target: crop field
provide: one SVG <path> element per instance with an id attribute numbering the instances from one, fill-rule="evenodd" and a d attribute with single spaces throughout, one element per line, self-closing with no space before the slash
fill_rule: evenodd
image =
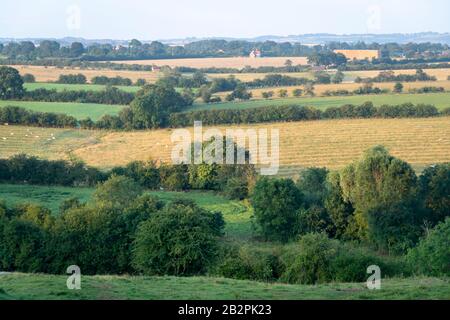
<path id="1" fill-rule="evenodd" d="M 360 88 L 363 84 L 355 83 L 343 83 L 339 84 L 320 84 L 314 85 L 314 91 L 317 96 L 321 96 L 327 91 L 345 90 L 352 91 Z M 413 82 L 403 82 L 403 92 L 407 93 L 411 89 L 417 89 L 425 87 L 443 87 L 445 91 L 450 91 L 450 81 L 447 80 L 443 81 L 435 81 Z M 293 97 L 293 90 L 298 89 L 304 89 L 304 86 L 288 86 L 284 87 L 280 87 L 264 88 L 248 90 L 252 93 L 254 99 L 262 99 L 262 92 L 273 91 L 274 95 L 272 99 L 276 99 L 278 92 L 282 89 L 287 90 L 290 97 Z M 395 82 L 386 82 L 382 83 L 374 83 L 374 87 L 385 89 L 393 90 Z M 219 93 L 218 96 L 224 97 L 228 93 Z"/>
<path id="2" fill-rule="evenodd" d="M 189 111 L 196 110 L 219 109 L 244 109 L 270 106 L 293 105 L 311 106 L 318 108 L 338 107 L 347 104 L 361 104 L 370 100 L 376 106 L 387 104 L 398 104 L 410 102 L 415 104 L 422 103 L 435 105 L 439 109 L 450 107 L 450 92 L 442 93 L 418 94 L 410 94 L 406 93 L 402 94 L 361 95 L 325 97 L 309 97 L 287 98 L 258 99 L 246 101 L 226 102 L 211 104 L 198 103 L 190 107 Z"/>
<path id="3" fill-rule="evenodd" d="M 309 285 L 292 285 L 280 283 L 269 283 L 208 277 L 174 277 L 166 276 L 162 277 L 150 276 L 82 276 L 81 290 L 68 290 L 66 286 L 67 275 L 58 276 L 52 275 L 12 273 L 0 275 L 0 299 L 55 300 L 70 300 L 74 299 L 87 300 L 122 300 L 126 299 L 151 300 L 188 300 L 245 299 L 306 300 L 325 299 L 329 300 L 370 299 L 382 300 L 387 299 L 404 299 L 408 300 L 421 299 L 440 299 L 447 300 L 450 296 L 450 281 L 445 278 L 433 278 L 423 277 L 382 279 L 382 290 L 368 290 L 365 283 L 340 283 Z"/>
<path id="4" fill-rule="evenodd" d="M 18 70 L 21 75 L 29 73 L 35 76 L 37 82 L 44 82 L 57 81 L 60 75 L 74 74 L 83 73 L 89 81 L 96 76 L 118 77 L 117 76 L 130 79 L 134 82 L 139 79 L 145 79 L 148 83 L 153 83 L 161 76 L 161 72 L 141 71 L 115 70 L 105 69 L 89 69 L 67 68 L 63 68 L 39 66 L 17 65 L 12 65 L 12 67 Z"/>
<path id="5" fill-rule="evenodd" d="M 251 226 L 250 217 L 253 211 L 248 205 L 243 202 L 229 200 L 212 192 L 202 192 L 198 191 L 182 192 L 156 191 L 149 191 L 149 193 L 154 195 L 164 201 L 171 201 L 177 199 L 187 199 L 195 201 L 200 206 L 211 211 L 220 211 L 223 215 L 226 222 L 225 230 L 225 234 L 229 239 L 246 240 L 251 236 Z M 0 184 L 0 200 L 5 200 L 8 206 L 24 203 L 30 203 L 44 206 L 52 210 L 52 214 L 57 214 L 59 210 L 59 206 L 63 201 L 72 197 L 77 197 L 83 202 L 89 201 L 94 190 L 93 188 L 86 188 L 47 186 L 4 184 Z"/>
<path id="6" fill-rule="evenodd" d="M 144 60 L 111 61 L 122 64 L 131 64 L 165 66 L 178 67 L 207 68 L 211 67 L 222 68 L 237 68 L 241 69 L 247 66 L 255 67 L 266 66 L 273 66 L 275 67 L 284 66 L 286 60 L 291 60 L 294 65 L 307 65 L 307 57 L 263 57 L 259 58 L 241 57 L 225 57 L 223 58 L 201 58 L 179 59 L 166 59 Z"/>
<path id="7" fill-rule="evenodd" d="M 104 115 L 108 114 L 113 115 L 118 114 L 123 107 L 123 106 L 118 105 L 96 104 L 90 103 L 62 102 L 52 102 L 30 101 L 22 101 L 0 100 L 0 107 L 9 106 L 16 106 L 38 112 L 44 112 L 63 113 L 74 117 L 78 119 L 84 119 L 88 117 L 95 121 L 99 119 Z"/>
<path id="8" fill-rule="evenodd" d="M 410 163 L 418 170 L 429 164 L 450 161 L 450 117 L 439 117 L 437 118 L 411 119 L 373 119 L 331 120 L 245 125 L 239 128 L 270 129 L 279 129 L 280 139 L 280 165 L 284 168 L 283 175 L 294 174 L 303 167 L 322 166 L 334 169 L 341 168 L 359 157 L 367 148 L 381 144 L 387 147 L 392 154 Z M 58 129 L 46 129 L 15 126 L 0 126 L 0 157 L 4 158 L 20 152 L 51 159 L 66 159 L 71 156 L 75 156 L 90 165 L 101 168 L 110 168 L 117 165 L 124 165 L 135 160 L 153 160 L 167 162 L 171 162 L 171 129 L 134 132 L 117 132 Z M 224 130 L 236 126 L 222 126 L 217 128 Z"/>
<path id="9" fill-rule="evenodd" d="M 94 91 L 100 91 L 105 90 L 106 86 L 105 85 L 85 84 L 65 84 L 55 83 L 37 82 L 35 83 L 25 83 L 23 87 L 29 91 L 40 89 L 55 90 L 59 91 L 68 90 L 72 90 L 79 91 L 77 90 Z M 138 86 L 113 86 L 123 91 L 135 93 L 142 88 Z"/>

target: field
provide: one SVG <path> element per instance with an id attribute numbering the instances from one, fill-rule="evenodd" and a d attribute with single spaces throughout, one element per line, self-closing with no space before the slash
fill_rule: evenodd
<path id="1" fill-rule="evenodd" d="M 338 107 L 347 104 L 361 104 L 370 100 L 376 106 L 387 104 L 399 104 L 409 102 L 416 104 L 422 103 L 435 105 L 439 109 L 450 107 L 450 91 L 443 93 L 419 94 L 410 94 L 406 93 L 402 94 L 363 95 L 324 97 L 309 97 L 287 98 L 276 98 L 265 100 L 264 99 L 232 102 L 225 102 L 213 104 L 208 104 L 198 103 L 190 107 L 189 111 L 195 110 L 218 109 L 244 109 L 270 106 L 293 105 L 310 106 L 323 109 L 330 107 Z M 268 91 L 266 88 L 264 91 Z"/>
<path id="2" fill-rule="evenodd" d="M 386 146 L 394 156 L 397 156 L 410 163 L 419 170 L 425 165 L 442 162 L 448 162 L 450 158 L 450 117 L 440 117 L 436 118 L 406 119 L 363 119 L 329 120 L 251 125 L 245 125 L 240 128 L 279 129 L 280 135 L 280 163 L 282 167 L 293 167 L 297 172 L 300 167 L 325 166 L 331 168 L 341 168 L 359 157 L 365 149 L 380 144 Z M 7 138 L 0 141 L 0 157 L 4 158 L 16 153 L 22 152 L 46 158 L 55 159 L 61 158 L 66 159 L 70 156 L 76 156 L 90 165 L 102 168 L 110 168 L 117 165 L 124 165 L 134 160 L 146 160 L 150 159 L 170 162 L 171 150 L 171 129 L 134 132 L 115 132 L 68 129 L 54 129 L 30 128 L 19 126 L 0 126 L 0 138 Z M 222 130 L 231 126 L 220 126 Z"/>
<path id="3" fill-rule="evenodd" d="M 383 279 L 380 290 L 368 290 L 364 283 L 339 283 L 312 285 L 291 285 L 279 283 L 268 283 L 207 277 L 166 277 L 98 276 L 81 276 L 81 290 L 68 290 L 66 286 L 67 275 L 56 276 L 39 274 L 26 274 L 14 273 L 0 275 L 0 299 L 55 300 L 81 299 L 116 300 L 132 299 L 147 300 L 172 300 L 185 299 L 208 300 L 223 299 L 227 300 L 236 299 L 242 299 L 261 300 L 265 299 L 296 300 L 331 299 L 335 300 L 362 299 L 450 299 L 450 283 L 448 279 L 428 278 L 424 277 Z"/>
<path id="4" fill-rule="evenodd" d="M 54 89 L 58 91 L 69 90 L 75 90 L 96 91 L 100 91 L 105 90 L 106 86 L 105 85 L 83 84 L 67 84 L 53 83 L 38 82 L 34 83 L 25 83 L 23 87 L 29 91 L 32 91 L 38 89 L 43 89 L 52 90 Z M 113 86 L 123 91 L 135 93 L 142 87 L 136 86 Z"/>
<path id="5" fill-rule="evenodd" d="M 243 202 L 229 200 L 212 192 L 196 192 L 198 191 L 182 192 L 152 191 L 150 193 L 165 201 L 171 201 L 177 199 L 189 199 L 194 201 L 200 206 L 211 211 L 221 211 L 226 222 L 225 233 L 228 238 L 244 240 L 251 236 L 251 226 L 250 221 L 251 211 L 250 207 Z M 10 184 L 0 184 L 0 200 L 5 200 L 8 206 L 23 203 L 31 203 L 41 205 L 51 209 L 53 214 L 57 214 L 61 203 L 65 200 L 73 197 L 77 197 L 83 202 L 89 201 L 94 190 L 93 188 L 81 188 L 69 187 L 47 186 L 17 185 Z"/>
<path id="6" fill-rule="evenodd" d="M 46 112 L 61 113 L 69 115 L 79 119 L 84 119 L 88 117 L 95 121 L 99 119 L 105 114 L 115 115 L 119 113 L 123 106 L 117 105 L 98 104 L 88 103 L 64 102 L 52 102 L 30 101 L 22 101 L 0 100 L 0 107 L 9 106 L 16 106 L 38 112 Z"/>
<path id="7" fill-rule="evenodd" d="M 93 191 L 93 188 L 74 188 L 70 187 L 48 186 L 21 185 L 7 184 L 0 184 L 0 199 L 5 201 L 8 206 L 24 203 L 30 203 L 44 206 L 50 209 L 54 214 L 58 213 L 59 207 L 63 201 L 72 197 L 77 197 L 83 202 L 87 202 L 90 198 Z"/>
<path id="8" fill-rule="evenodd" d="M 284 66 L 286 60 L 291 60 L 294 65 L 307 65 L 307 57 L 264 57 L 260 58 L 240 57 L 227 57 L 225 58 L 201 58 L 179 59 L 167 59 L 143 60 L 111 61 L 122 64 L 129 64 L 150 65 L 163 66 L 178 67 L 207 68 L 213 67 L 220 68 L 236 68 L 241 69 L 247 66 L 255 67 L 266 66 L 272 66 L 277 67 Z"/>
<path id="9" fill-rule="evenodd" d="M 89 81 L 96 76 L 101 76 L 114 77 L 119 76 L 130 79 L 134 82 L 138 79 L 144 79 L 151 83 L 156 81 L 162 74 L 158 72 L 142 71 L 114 70 L 106 69 L 88 69 L 66 68 L 49 67 L 39 66 L 16 65 L 10 66 L 18 70 L 21 75 L 28 73 L 33 74 L 35 77 L 37 82 L 44 82 L 57 81 L 60 75 L 75 74 L 81 73 L 85 75 Z"/>

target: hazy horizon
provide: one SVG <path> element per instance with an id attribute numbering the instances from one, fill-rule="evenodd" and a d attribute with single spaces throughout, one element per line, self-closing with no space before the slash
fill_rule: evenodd
<path id="1" fill-rule="evenodd" d="M 450 2 L 443 0 L 418 1 L 384 0 L 345 0 L 341 1 L 319 0 L 312 3 L 289 0 L 280 0 L 275 3 L 269 0 L 247 1 L 230 0 L 223 4 L 219 4 L 204 0 L 195 0 L 179 3 L 173 0 L 147 2 L 140 0 L 119 1 L 115 0 L 99 0 L 95 1 L 79 0 L 43 0 L 38 2 L 22 0 L 8 1 L 2 4 L 0 15 L 0 38 L 50 38 L 81 37 L 87 39 L 127 39 L 136 38 L 144 40 L 161 39 L 200 38 L 251 38 L 270 35 L 282 36 L 321 33 L 344 35 L 349 34 L 381 34 L 435 32 L 445 33 L 450 31 L 450 21 L 447 16 L 450 11 Z"/>

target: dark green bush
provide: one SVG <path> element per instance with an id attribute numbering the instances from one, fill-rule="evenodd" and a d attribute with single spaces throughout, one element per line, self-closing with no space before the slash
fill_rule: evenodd
<path id="1" fill-rule="evenodd" d="M 309 284 L 322 283 L 332 281 L 333 277 L 332 262 L 336 255 L 338 248 L 338 242 L 335 240 L 330 240 L 325 233 L 312 233 L 302 236 L 298 243 L 289 246 L 281 258 L 284 265 L 285 270 L 281 276 L 281 280 L 288 283 Z"/>
<path id="2" fill-rule="evenodd" d="M 10 219 L 0 218 L 0 268 L 5 271 L 38 272 L 46 271 L 46 266 L 45 262 L 47 251 L 46 253 L 44 244 L 47 238 L 47 234 L 38 226 L 31 222 L 14 218 Z"/>
<path id="3" fill-rule="evenodd" d="M 280 262 L 278 256 L 275 254 L 266 250 L 261 250 L 250 245 L 244 246 L 233 246 L 223 249 L 222 256 L 213 271 L 214 275 L 243 280 L 266 281 L 276 281 L 280 274 Z"/>
<path id="4" fill-rule="evenodd" d="M 450 276 L 450 218 L 446 218 L 445 222 L 442 222 L 429 232 L 427 236 L 422 239 L 417 246 L 409 251 L 407 255 L 407 260 L 413 271 L 427 275 L 438 276 L 445 275 Z"/>
<path id="5" fill-rule="evenodd" d="M 192 203 L 180 202 L 175 202 L 168 205 L 161 211 L 151 215 L 149 219 L 140 225 L 136 235 L 133 252 L 133 264 L 136 269 L 146 274 L 165 275 L 191 275 L 204 273 L 215 258 L 218 251 L 218 238 L 221 234 L 223 220 Z"/>

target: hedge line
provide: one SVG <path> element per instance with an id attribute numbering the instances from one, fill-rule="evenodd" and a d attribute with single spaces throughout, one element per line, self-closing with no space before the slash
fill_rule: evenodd
<path id="1" fill-rule="evenodd" d="M 315 108 L 292 105 L 282 106 L 262 107 L 247 109 L 205 110 L 173 113 L 169 115 L 168 127 L 185 127 L 190 126 L 196 121 L 202 121 L 204 125 L 241 124 L 272 122 L 282 122 L 329 119 L 360 118 L 400 118 L 445 116 L 450 115 L 450 107 L 440 111 L 434 105 L 405 103 L 398 105 L 383 105 L 376 108 L 370 101 L 359 105 L 353 105 L 349 104 L 338 107 L 330 107 L 323 111 Z M 21 107 L 13 106 L 0 107 L 0 123 L 45 127 L 64 128 L 105 129 L 123 130 L 127 128 L 126 124 L 120 116 L 107 115 L 95 122 L 89 118 L 80 120 L 68 115 L 53 113 L 31 111 Z"/>

